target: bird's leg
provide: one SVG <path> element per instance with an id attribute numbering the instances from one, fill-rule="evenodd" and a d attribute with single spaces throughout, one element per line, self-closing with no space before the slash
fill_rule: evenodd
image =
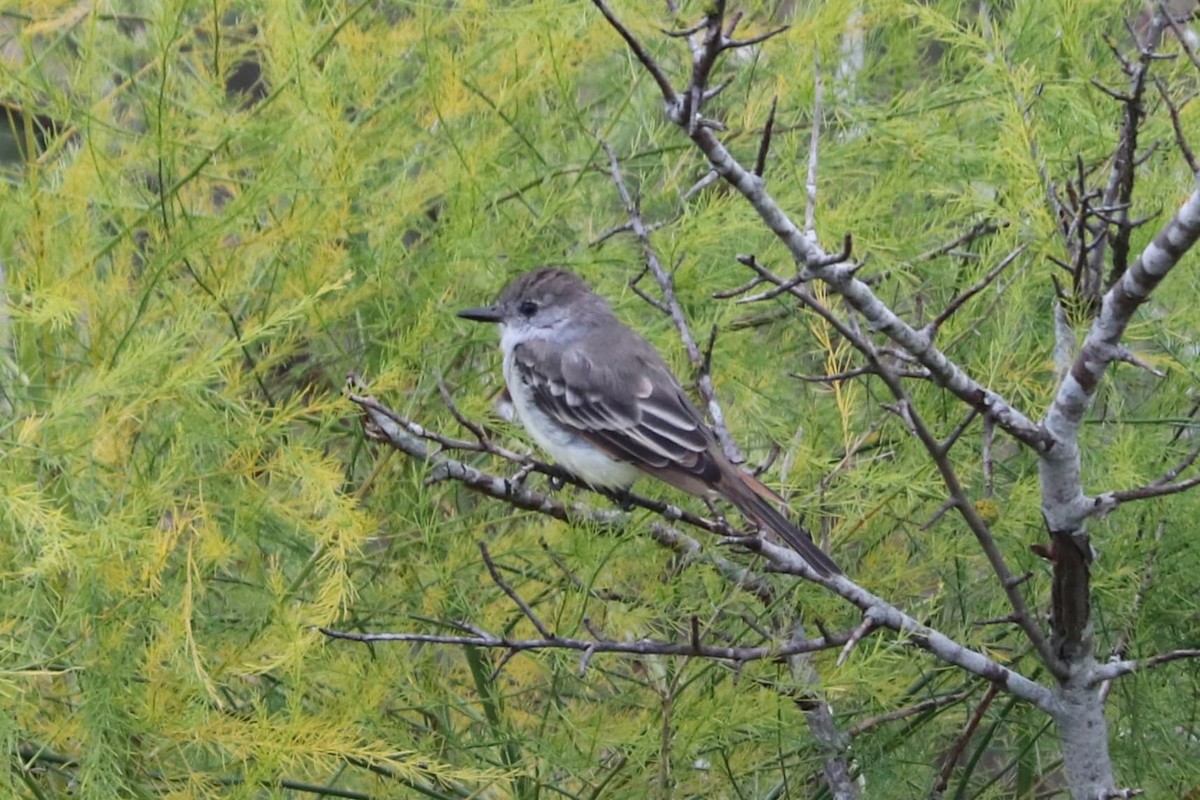
<path id="1" fill-rule="evenodd" d="M 630 512 L 636 507 L 628 488 L 597 488 L 602 493 L 615 503 L 623 512 Z"/>
<path id="2" fill-rule="evenodd" d="M 525 464 L 516 472 L 510 477 L 505 479 L 505 488 L 507 493 L 511 494 L 517 489 L 521 487 L 528 476 L 534 470 L 534 464 L 531 462 Z"/>
<path id="3" fill-rule="evenodd" d="M 715 521 L 724 526 L 729 527 L 729 523 L 724 514 L 711 497 L 707 496 L 701 497 L 709 513 Z"/>

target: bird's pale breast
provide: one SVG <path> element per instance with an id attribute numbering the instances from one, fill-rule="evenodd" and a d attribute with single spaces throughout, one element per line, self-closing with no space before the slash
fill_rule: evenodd
<path id="1" fill-rule="evenodd" d="M 534 401 L 532 389 L 526 385 L 515 370 L 512 349 L 507 348 L 503 363 L 503 373 L 519 419 L 536 443 L 553 458 L 556 463 L 593 486 L 600 488 L 626 489 L 641 475 L 640 471 L 630 464 L 615 460 L 574 432 L 560 425 L 539 409 Z"/>

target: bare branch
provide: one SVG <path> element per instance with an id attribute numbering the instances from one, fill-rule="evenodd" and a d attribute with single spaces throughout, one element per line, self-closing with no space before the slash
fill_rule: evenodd
<path id="1" fill-rule="evenodd" d="M 1138 660 L 1117 661 L 1096 667 L 1091 674 L 1091 685 L 1095 686 L 1104 681 L 1112 680 L 1119 677 L 1163 665 L 1177 660 L 1188 659 L 1200 659 L 1200 649 L 1179 649 L 1158 654 L 1149 658 Z"/>
<path id="2" fill-rule="evenodd" d="M 963 752 L 996 696 L 999 688 L 993 683 L 988 689 L 983 698 L 972 713 L 965 726 L 963 731 L 956 739 L 949 752 L 943 756 L 943 766 L 930 793 L 930 798 L 940 798 L 948 785 L 950 777 Z"/>
<path id="3" fill-rule="evenodd" d="M 441 399 L 456 421 L 474 435 L 483 447 L 491 452 L 493 447 L 490 436 L 483 427 L 463 415 L 455 403 L 449 390 L 441 376 L 439 375 L 436 383 Z"/>
<path id="4" fill-rule="evenodd" d="M 618 34 L 623 38 L 633 54 L 656 82 L 665 100 L 669 106 L 674 107 L 678 105 L 679 99 L 674 89 L 664 73 L 655 60 L 645 49 L 638 40 L 620 21 L 613 13 L 604 0 L 593 0 L 594 4 Z"/>
<path id="5" fill-rule="evenodd" d="M 964 245 L 969 245 L 978 239 L 996 232 L 1008 224 L 998 224 L 988 219 L 975 224 L 967 231 L 952 241 L 925 252 L 910 260 L 913 264 L 932 260 L 951 252 Z"/>
<path id="6" fill-rule="evenodd" d="M 367 434 L 432 467 L 431 478 L 456 481 L 472 490 L 522 509 L 533 511 L 565 521 L 584 521 L 599 528 L 622 529 L 628 525 L 629 515 L 621 511 L 593 509 L 582 505 L 567 506 L 547 495 L 526 488 L 510 479 L 489 474 L 439 453 L 431 453 L 420 437 L 408 430 L 411 424 L 372 397 L 349 393 L 347 397 L 363 409 Z M 663 522 L 654 522 L 649 529 L 650 535 L 660 545 L 686 555 L 694 561 L 711 565 L 716 571 L 768 605 L 774 603 L 774 590 L 766 579 L 747 568 L 727 559 L 712 548 L 704 549 L 696 539 Z M 651 511 L 667 522 L 679 522 L 727 538 L 736 533 L 726 522 L 706 519 L 684 509 L 626 492 L 621 498 L 625 503 Z M 538 471 L 585 489 L 591 489 L 570 474 L 556 467 L 531 461 L 517 454 L 511 454 L 514 461 L 532 463 Z M 492 454 L 503 458 L 504 448 L 493 447 Z M 475 443 L 467 442 L 469 451 Z"/>
<path id="7" fill-rule="evenodd" d="M 970 650 L 941 633 L 922 624 L 898 609 L 858 586 L 844 576 L 838 576 L 834 579 L 820 581 L 872 618 L 877 626 L 892 629 L 904 635 L 909 643 L 936 656 L 944 662 L 956 665 L 991 682 L 996 683 L 1013 694 L 1048 712 L 1054 709 L 1054 701 L 1050 691 L 1016 672 L 975 651 Z M 759 539 L 743 542 L 748 547 L 762 553 L 778 566 L 787 565 L 789 570 L 800 567 L 807 569 L 807 564 L 795 553 L 778 545 Z"/>
<path id="8" fill-rule="evenodd" d="M 930 342 L 927 336 L 906 323 L 878 298 L 866 283 L 854 277 L 854 267 L 843 264 L 824 265 L 828 256 L 797 227 L 767 193 L 760 180 L 743 168 L 714 136 L 702 130 L 692 137 L 724 178 L 747 198 L 767 225 L 788 247 L 794 258 L 827 283 L 864 317 L 871 328 L 882 332 L 910 353 L 928 370 L 935 381 L 984 414 L 995 418 L 1000 427 L 1039 453 L 1051 447 L 1053 440 L 1039 425 L 1028 418 L 993 391 L 978 383 Z M 759 273 L 776 284 L 784 283 L 784 279 Z"/>
<path id="9" fill-rule="evenodd" d="M 623 233 L 627 233 L 632 232 L 632 224 L 628 221 L 614 226 L 604 231 L 588 243 L 588 247 L 597 247 L 612 238 Z"/>
<path id="10" fill-rule="evenodd" d="M 795 552 L 757 537 L 726 535 L 723 541 L 766 556 L 774 570 L 798 575 L 829 588 L 871 617 L 877 625 L 898 631 L 911 643 L 945 661 L 1005 687 L 1014 694 L 1050 712 L 1054 704 L 1050 691 L 1020 674 L 926 626 L 841 575 L 829 577 L 819 575 Z M 551 498 L 436 453 L 398 421 L 394 413 L 370 397 L 348 393 L 348 398 L 362 408 L 368 420 L 368 434 L 383 440 L 466 487 L 519 507 L 567 521 L 584 520 L 602 527 L 621 527 L 629 517 L 621 511 L 601 511 L 580 506 L 568 507 Z M 706 562 L 744 588 L 766 598 L 773 597 L 768 586 L 752 572 L 702 548 L 696 540 L 667 525 L 657 522 L 650 526 L 651 537 L 664 546 L 692 554 L 697 561 Z M 369 634 L 344 634 L 340 637 L 363 641 L 398 640 L 523 649 L 555 646 L 585 651 L 595 643 L 575 640 L 509 640 L 467 627 L 470 636 L 448 636 L 417 634 L 380 635 L 383 639 L 371 639 Z M 715 531 L 729 531 L 728 527 L 661 504 L 673 519 Z M 730 649 L 706 646 L 702 654 L 685 649 L 674 650 L 665 653 L 742 659 Z M 847 639 L 821 638 L 822 647 L 842 646 Z M 597 646 L 596 652 L 638 652 Z M 777 655 L 803 651 L 803 647 L 790 651 L 777 648 L 771 651 Z"/>
<path id="11" fill-rule="evenodd" d="M 1097 507 L 1102 508 L 1105 514 L 1116 506 L 1129 501 L 1147 499 L 1184 492 L 1200 485 L 1200 476 L 1176 483 L 1160 484 L 1154 484 L 1134 489 L 1106 493 L 1097 498 L 1095 502 Z"/>
<path id="12" fill-rule="evenodd" d="M 671 119 L 684 128 L 718 174 L 747 198 L 766 224 L 788 248 L 798 263 L 812 270 L 867 319 L 873 330 L 880 330 L 908 350 L 929 370 L 936 381 L 982 413 L 993 416 L 1003 429 L 1038 452 L 1047 450 L 1054 442 L 1042 428 L 1015 409 L 997 394 L 978 383 L 934 346 L 927 337 L 903 321 L 885 304 L 878 299 L 866 283 L 854 277 L 855 268 L 845 265 L 823 263 L 828 257 L 812 239 L 799 229 L 766 191 L 762 178 L 740 164 L 708 127 L 694 123 L 695 106 L 706 83 L 708 73 L 720 49 L 720 24 L 724 17 L 724 1 L 716 0 L 708 21 L 704 44 L 694 47 L 691 91 L 695 95 L 685 116 L 678 113 L 678 97 L 668 82 L 655 76 L 666 101 Z M 650 69 L 659 70 L 628 31 L 617 21 L 602 0 L 594 0 L 598 8 L 634 50 L 635 57 Z"/>
<path id="13" fill-rule="evenodd" d="M 690 639 L 676 642 L 645 640 L 578 639 L 566 637 L 552 637 L 537 639 L 518 639 L 481 632 L 473 635 L 454 635 L 407 633 L 362 633 L 318 627 L 319 632 L 330 638 L 368 643 L 377 642 L 413 642 L 504 649 L 519 652 L 538 650 L 572 650 L 587 654 L 588 662 L 596 653 L 614 653 L 642 655 L 699 657 L 743 663 L 753 661 L 779 659 L 798 654 L 815 652 L 840 646 L 844 642 L 837 636 L 829 640 L 824 637 L 792 641 L 776 645 L 749 647 L 733 647 L 705 644 Z"/>
<path id="14" fill-rule="evenodd" d="M 706 24 L 706 20 L 701 21 L 687 28 L 673 30 L 660 28 L 661 32 L 670 37 L 687 39 L 705 28 Z"/>
<path id="15" fill-rule="evenodd" d="M 543 638 L 552 640 L 557 638 L 544 624 L 528 604 L 501 576 L 493 560 L 485 543 L 481 541 L 478 544 L 483 560 L 492 579 L 517 606 L 530 621 Z"/>
<path id="16" fill-rule="evenodd" d="M 764 282 L 761 277 L 756 276 L 749 281 L 739 286 L 724 290 L 714 292 L 710 295 L 714 299 L 729 299 L 741 295 Z"/>
<path id="17" fill-rule="evenodd" d="M 1190 43 L 1188 34 L 1179 27 L 1180 23 L 1184 23 L 1188 21 L 1187 17 L 1176 19 L 1160 1 L 1157 5 L 1158 14 L 1154 15 L 1160 19 L 1162 24 L 1171 29 L 1193 67 L 1200 71 L 1200 61 Z M 1151 24 L 1157 24 L 1157 19 Z M 1158 32 L 1161 33 L 1161 27 Z"/>
<path id="18" fill-rule="evenodd" d="M 716 86 L 706 90 L 702 96 L 702 102 L 706 103 L 716 97 L 733 83 L 733 79 L 731 78 L 721 82 L 721 83 Z"/>
<path id="19" fill-rule="evenodd" d="M 855 645 L 870 633 L 877 627 L 877 622 L 869 615 L 864 617 L 860 625 L 856 627 L 845 644 L 837 660 L 836 664 L 839 668 L 844 665 Z"/>
<path id="20" fill-rule="evenodd" d="M 1180 120 L 1180 106 L 1172 101 L 1165 83 L 1158 76 L 1154 76 L 1155 86 L 1168 110 L 1172 123 L 1176 143 L 1193 176 L 1200 170 L 1195 155 L 1188 142 Z"/>
<path id="21" fill-rule="evenodd" d="M 805 232 L 815 240 L 816 236 L 816 224 L 815 219 L 817 199 L 817 176 L 819 160 L 819 147 L 822 117 L 823 113 L 824 85 L 821 72 L 819 56 L 814 53 L 814 93 L 811 134 L 809 148 L 806 187 Z"/>
<path id="22" fill-rule="evenodd" d="M 993 496 L 994 490 L 994 474 L 993 447 L 995 431 L 994 423 L 991 419 L 985 418 L 983 424 L 981 451 L 981 466 L 983 489 L 983 496 L 989 498 Z"/>
<path id="23" fill-rule="evenodd" d="M 1166 373 L 1150 364 L 1141 358 L 1125 346 L 1118 346 L 1116 351 L 1113 355 L 1113 360 L 1117 362 L 1123 362 L 1139 368 L 1159 378 L 1166 378 Z"/>
<path id="24" fill-rule="evenodd" d="M 628 280 L 627 284 L 631 290 L 647 303 L 665 315 L 670 316 L 671 311 L 666 304 L 652 297 L 639 287 L 639 282 L 648 273 L 648 266 L 644 265 L 642 269 L 636 276 Z"/>
<path id="25" fill-rule="evenodd" d="M 728 326 L 730 331 L 735 331 L 759 328 L 789 317 L 795 313 L 793 308 L 779 306 L 765 312 L 757 314 L 751 314 L 737 318 L 730 322 Z"/>
<path id="26" fill-rule="evenodd" d="M 755 175 L 762 177 L 765 173 L 765 167 L 767 158 L 770 148 L 772 133 L 776 115 L 778 100 L 777 94 L 772 100 L 771 106 L 761 139 L 760 144 L 753 171 Z"/>
<path id="27" fill-rule="evenodd" d="M 698 193 L 719 180 L 719 174 L 714 170 L 709 170 L 700 180 L 681 195 L 681 203 L 685 203 Z"/>
<path id="28" fill-rule="evenodd" d="M 888 723 L 923 714 L 961 702 L 971 694 L 969 689 L 947 695 L 927 699 L 913 705 L 891 711 L 860 721 L 849 728 L 847 732 L 849 736 L 855 737 Z"/>
<path id="29" fill-rule="evenodd" d="M 709 78 L 726 40 L 723 29 L 726 7 L 726 0 L 713 0 L 705 9 L 705 23 L 703 40 L 697 45 L 693 39 L 688 40 L 693 53 L 690 84 L 685 94 L 685 104 L 673 121 L 685 128 L 690 134 L 707 128 L 701 124 L 703 99 L 708 86 Z"/>
<path id="30" fill-rule="evenodd" d="M 788 292 L 793 288 L 812 279 L 812 275 L 807 269 L 802 269 L 795 275 L 764 292 L 737 300 L 736 304 L 749 304 L 769 300 Z M 827 266 L 848 262 L 852 254 L 853 240 L 851 234 L 846 234 L 843 241 L 843 248 L 840 253 L 827 255 L 822 261 L 821 266 Z M 756 263 L 754 255 L 737 255 L 736 260 L 740 263 L 753 267 Z M 765 282 L 760 274 L 755 280 L 754 284 Z M 851 269 L 858 269 L 861 264 L 850 265 Z"/>
<path id="31" fill-rule="evenodd" d="M 1103 297 L 1101 308 L 1071 368 L 1063 377 L 1043 424 L 1059 443 L 1042 457 L 1042 489 L 1048 525 L 1052 531 L 1080 530 L 1084 520 L 1096 512 L 1097 504 L 1083 495 L 1078 437 L 1085 413 L 1109 364 L 1120 352 L 1119 343 L 1134 313 L 1200 236 L 1200 190 L 1196 190 Z"/>
<path id="32" fill-rule="evenodd" d="M 935 335 L 939 328 L 970 299 L 983 290 L 989 285 L 1029 247 L 1028 243 L 1023 243 L 1011 252 L 977 282 L 961 292 L 926 326 L 926 332 L 931 336 Z"/>
<path id="33" fill-rule="evenodd" d="M 790 25 L 785 25 L 780 27 L 759 35 L 740 40 L 728 39 L 722 43 L 722 49 L 728 49 L 743 48 L 764 42 L 771 38 L 783 33 L 790 29 Z"/>
<path id="34" fill-rule="evenodd" d="M 1197 445 L 1180 463 L 1170 469 L 1162 476 L 1154 482 L 1157 486 L 1169 483 L 1174 480 L 1194 463 L 1200 455 L 1200 445 Z"/>
<path id="35" fill-rule="evenodd" d="M 965 416 L 955 428 L 939 445 L 940 449 L 943 453 L 948 453 L 978 415 L 978 410 L 971 408 Z"/>
<path id="36" fill-rule="evenodd" d="M 807 375 L 795 373 L 790 373 L 791 377 L 810 383 L 823 383 L 828 384 L 835 383 L 866 375 L 878 375 L 878 371 L 874 367 L 864 366 L 824 375 Z M 891 373 L 899 378 L 922 380 L 927 380 L 931 377 L 927 370 L 912 370 L 890 367 Z"/>
<path id="37" fill-rule="evenodd" d="M 1112 263 L 1110 282 L 1115 281 L 1127 268 L 1132 227 L 1128 221 L 1128 210 L 1134 186 L 1134 172 L 1141 124 L 1145 116 L 1143 101 L 1150 68 L 1161 33 L 1166 24 L 1165 16 L 1155 14 L 1151 24 L 1151 34 L 1139 50 L 1137 63 L 1124 62 L 1126 71 L 1130 78 L 1130 88 L 1127 94 L 1116 96 L 1123 105 L 1123 119 L 1110 173 L 1100 204 L 1105 209 L 1117 209 L 1116 218 L 1104 228 L 1095 232 L 1094 244 L 1087 256 L 1087 270 L 1099 291 L 1098 278 L 1107 255 L 1106 248 L 1111 245 Z"/>
<path id="38" fill-rule="evenodd" d="M 1064 668 L 1036 619 L 1030 612 L 1016 580 L 1009 569 L 991 531 L 969 499 L 946 453 L 941 451 L 939 443 L 911 403 L 899 380 L 882 360 L 873 344 L 852 327 L 834 314 L 807 291 L 800 287 L 792 287 L 790 293 L 819 315 L 867 358 L 869 364 L 881 377 L 897 401 L 898 407 L 911 431 L 922 443 L 933 459 L 957 509 L 979 543 L 1002 586 L 1021 627 L 1043 661 L 1056 676 L 1062 676 Z M 765 279 L 777 284 L 784 282 L 751 257 L 743 261 Z"/>
<path id="39" fill-rule="evenodd" d="M 729 432 L 710 374 L 705 366 L 705 358 L 698 346 L 674 290 L 673 280 L 670 273 L 661 264 L 639 212 L 624 181 L 616 153 L 606 142 L 601 143 L 608 155 L 613 178 L 643 252 L 646 267 L 656 280 L 663 296 L 663 305 L 657 306 L 672 318 L 690 361 L 697 373 L 696 382 L 712 423 L 713 429 L 727 458 L 736 464 L 744 463 L 745 459 Z"/>

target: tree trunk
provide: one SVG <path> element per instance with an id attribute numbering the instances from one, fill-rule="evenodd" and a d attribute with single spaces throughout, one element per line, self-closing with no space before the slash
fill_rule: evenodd
<path id="1" fill-rule="evenodd" d="M 1056 692 L 1060 707 L 1054 715 L 1060 738 L 1064 763 L 1073 800 L 1104 800 L 1117 795 L 1108 747 L 1108 730 L 1104 715 L 1103 702 L 1097 687 L 1088 685 L 1093 662 L 1089 659 L 1085 669 L 1080 670 L 1079 674 L 1060 686 Z"/>

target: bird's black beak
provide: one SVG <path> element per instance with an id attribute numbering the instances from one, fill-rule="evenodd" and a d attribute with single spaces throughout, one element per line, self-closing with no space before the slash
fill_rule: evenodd
<path id="1" fill-rule="evenodd" d="M 503 320 L 503 315 L 500 309 L 495 306 L 483 307 L 465 309 L 457 312 L 458 317 L 474 321 L 485 322 L 498 323 Z"/>

